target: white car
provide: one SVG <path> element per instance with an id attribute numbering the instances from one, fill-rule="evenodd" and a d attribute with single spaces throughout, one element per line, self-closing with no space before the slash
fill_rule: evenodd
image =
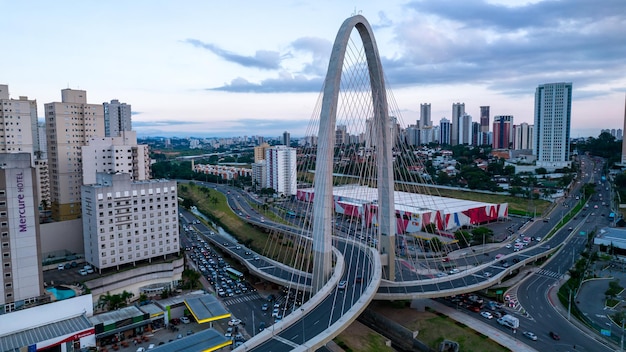
<path id="1" fill-rule="evenodd" d="M 180 321 L 185 324 L 189 324 L 190 323 L 190 319 L 187 317 L 184 316 L 180 318 Z"/>
<path id="2" fill-rule="evenodd" d="M 532 340 L 535 341 L 537 340 L 537 336 L 533 333 L 529 331 L 527 331 L 523 333 L 523 335 Z"/>
<path id="3" fill-rule="evenodd" d="M 481 315 L 482 316 L 487 319 L 492 319 L 493 317 L 493 316 L 490 312 L 484 311 L 480 313 Z"/>
<path id="4" fill-rule="evenodd" d="M 504 247 L 508 249 L 512 248 L 512 245 L 511 244 L 508 244 Z"/>
<path id="5" fill-rule="evenodd" d="M 228 323 L 229 326 L 236 326 L 242 323 L 243 322 L 239 319 L 231 319 Z"/>
<path id="6" fill-rule="evenodd" d="M 226 337 L 232 337 L 233 329 L 232 327 L 228 327 L 224 335 Z"/>

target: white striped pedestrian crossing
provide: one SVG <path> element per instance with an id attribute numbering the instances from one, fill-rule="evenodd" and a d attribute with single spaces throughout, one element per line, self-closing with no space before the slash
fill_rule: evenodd
<path id="1" fill-rule="evenodd" d="M 562 275 L 562 274 L 555 272 L 547 270 L 542 269 L 537 272 L 535 272 L 539 275 L 557 279 L 561 277 Z"/>
<path id="2" fill-rule="evenodd" d="M 252 293 L 235 297 L 230 297 L 226 299 L 223 300 L 224 305 L 231 305 L 250 301 L 259 299 L 263 299 L 262 298 L 257 292 L 253 292 L 255 293 Z"/>

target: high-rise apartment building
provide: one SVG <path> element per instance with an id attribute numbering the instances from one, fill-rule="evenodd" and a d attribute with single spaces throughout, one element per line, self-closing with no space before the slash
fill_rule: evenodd
<path id="1" fill-rule="evenodd" d="M 498 115 L 494 117 L 493 128 L 493 149 L 508 149 L 512 147 L 513 127 L 513 116 L 509 115 Z"/>
<path id="2" fill-rule="evenodd" d="M 432 126 L 431 117 L 431 104 L 429 103 L 423 103 L 425 104 L 420 104 L 420 122 L 418 126 L 421 128 L 423 128 L 428 126 Z"/>
<path id="3" fill-rule="evenodd" d="M 284 131 L 282 135 L 282 144 L 289 147 L 291 142 L 290 139 L 290 133 L 288 131 Z"/>
<path id="4" fill-rule="evenodd" d="M 524 122 L 519 125 L 514 125 L 513 132 L 514 137 L 513 138 L 513 149 L 518 150 L 522 150 L 526 149 L 528 150 L 532 149 L 533 145 L 533 134 L 534 136 L 533 128 L 534 126 Z"/>
<path id="5" fill-rule="evenodd" d="M 79 218 L 81 214 L 82 159 L 81 149 L 90 138 L 105 137 L 103 104 L 88 104 L 85 90 L 62 89 L 62 102 L 54 102 L 45 104 L 45 113 L 51 193 L 51 207 L 53 220 L 61 221 Z"/>
<path id="6" fill-rule="evenodd" d="M 457 130 L 458 134 L 458 144 L 463 144 L 472 145 L 473 136 L 472 133 L 472 119 L 471 115 L 464 114 L 458 118 L 458 126 Z"/>
<path id="7" fill-rule="evenodd" d="M 450 145 L 451 141 L 451 124 L 449 120 L 443 117 L 440 121 L 440 135 L 439 140 L 440 144 L 445 144 Z"/>
<path id="8" fill-rule="evenodd" d="M 297 192 L 296 159 L 296 149 L 294 148 L 283 146 L 275 146 L 267 149 L 265 158 L 266 164 L 266 177 L 267 187 L 274 189 L 277 193 L 287 195 L 295 195 Z"/>
<path id="9" fill-rule="evenodd" d="M 336 127 L 335 136 L 335 145 L 339 145 L 338 146 L 346 144 L 349 140 L 347 130 L 347 126 L 345 125 L 339 125 Z"/>
<path id="10" fill-rule="evenodd" d="M 464 144 L 459 142 L 460 119 L 465 113 L 465 103 L 454 103 L 452 106 L 452 116 L 450 136 L 450 145 Z"/>
<path id="11" fill-rule="evenodd" d="M 127 175 L 117 174 L 97 173 L 97 183 L 90 185 L 84 185 L 81 189 L 83 233 L 85 248 L 85 260 L 100 270 L 125 264 L 134 264 L 139 261 L 160 257 L 179 252 L 178 205 L 176 181 L 166 180 L 131 181 Z"/>
<path id="12" fill-rule="evenodd" d="M 264 159 L 256 162 L 251 165 L 252 169 L 252 184 L 254 189 L 259 190 L 267 187 L 267 182 L 266 178 L 267 174 L 267 170 L 266 163 Z"/>
<path id="13" fill-rule="evenodd" d="M 571 111 L 572 83 L 550 83 L 539 85 L 536 90 L 535 97 L 534 120 L 535 137 L 533 141 L 534 145 L 533 152 L 536 157 L 536 165 L 551 170 L 571 166 L 569 158 L 570 146 Z"/>
<path id="14" fill-rule="evenodd" d="M 626 140 L 624 139 L 622 139 L 622 147 L 621 164 L 626 165 Z M 623 123 L 624 131 L 626 131 L 626 93 L 625 96 L 624 114 Z"/>
<path id="15" fill-rule="evenodd" d="M 132 131 L 132 118 L 131 105 L 124 103 L 120 103 L 119 100 L 111 100 L 111 103 L 103 103 L 104 118 L 105 136 L 108 137 L 119 137 L 123 131 Z"/>
<path id="16" fill-rule="evenodd" d="M 266 143 L 262 143 L 261 145 L 254 147 L 254 162 L 258 162 L 265 159 L 266 150 L 270 147 L 270 145 Z"/>
<path id="17" fill-rule="evenodd" d="M 37 114 L 37 104 L 36 100 L 30 100 L 25 96 L 20 96 L 19 99 L 10 99 L 8 85 L 0 85 L 0 153 L 20 153 L 25 152 L 31 154 L 31 164 L 34 165 L 34 161 L 36 157 L 36 153 L 39 149 L 38 127 Z"/>
<path id="18" fill-rule="evenodd" d="M 480 120 L 481 132 L 489 132 L 490 116 L 490 107 L 488 106 L 481 106 L 480 109 Z"/>
<path id="19" fill-rule="evenodd" d="M 137 145 L 136 131 L 124 131 L 120 137 L 107 137 L 93 138 L 89 140 L 87 145 L 82 147 L 83 167 L 82 177 L 84 185 L 96 184 L 97 179 L 96 175 L 100 172 L 111 173 L 117 173 L 126 174 L 133 181 L 140 181 L 150 179 L 150 166 L 149 149 L 147 145 Z"/>
<path id="20" fill-rule="evenodd" d="M 37 298 L 43 294 L 42 264 L 38 212 L 38 201 L 35 170 L 31 163 L 31 155 L 27 153 L 0 153 L 0 240 L 2 244 L 0 249 L 3 272 L 0 288 L 0 307 L 4 306 L 4 312 L 9 312 L 22 305 L 36 302 Z"/>

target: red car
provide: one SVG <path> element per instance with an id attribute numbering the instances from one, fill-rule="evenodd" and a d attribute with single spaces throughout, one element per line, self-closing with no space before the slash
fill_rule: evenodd
<path id="1" fill-rule="evenodd" d="M 555 340 L 560 340 L 560 336 L 556 333 L 552 331 L 549 333 L 551 338 Z"/>

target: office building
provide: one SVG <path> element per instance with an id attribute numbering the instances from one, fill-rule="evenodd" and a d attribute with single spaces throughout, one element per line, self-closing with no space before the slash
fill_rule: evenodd
<path id="1" fill-rule="evenodd" d="M 514 125 L 513 132 L 514 137 L 513 138 L 513 150 L 528 150 L 532 149 L 533 145 L 533 133 L 534 135 L 533 128 L 534 126 L 527 123 L 522 123 L 519 125 Z"/>
<path id="2" fill-rule="evenodd" d="M 513 116 L 509 115 L 498 115 L 494 117 L 493 128 L 493 149 L 508 149 L 512 147 L 513 127 Z"/>
<path id="3" fill-rule="evenodd" d="M 139 261 L 162 257 L 179 252 L 178 208 L 176 181 L 166 180 L 131 181 L 128 175 L 118 174 L 98 173 L 96 183 L 92 185 L 85 185 L 81 188 L 83 233 L 85 248 L 85 260 L 100 270 L 125 264 L 135 264 Z"/>
<path id="4" fill-rule="evenodd" d="M 291 195 L 295 195 L 297 191 L 296 162 L 296 149 L 294 148 L 283 146 L 275 146 L 267 149 L 265 158 L 266 164 L 266 177 L 267 187 L 275 190 L 278 194 Z"/>
<path id="5" fill-rule="evenodd" d="M 452 107 L 452 115 L 450 135 L 450 144 L 455 145 L 459 144 L 459 135 L 460 119 L 465 113 L 465 103 L 454 103 Z"/>
<path id="6" fill-rule="evenodd" d="M 51 203 L 52 218 L 58 221 L 80 218 L 81 209 L 82 161 L 81 148 L 86 145 L 90 138 L 105 137 L 103 104 L 88 104 L 85 90 L 62 89 L 62 102 L 54 102 L 45 104 L 45 112 L 48 154 L 48 164 L 50 173 Z"/>
<path id="7" fill-rule="evenodd" d="M 105 136 L 108 137 L 119 137 L 123 131 L 132 131 L 132 118 L 131 105 L 124 103 L 120 103 L 119 100 L 111 100 L 111 103 L 103 103 L 104 118 Z"/>
<path id="8" fill-rule="evenodd" d="M 534 145 L 533 151 L 536 156 L 536 166 L 545 168 L 551 170 L 570 166 L 570 139 L 572 83 L 550 83 L 539 85 L 536 90 L 535 97 L 534 120 L 534 137 L 533 141 Z"/>
<path id="9" fill-rule="evenodd" d="M 480 120 L 481 132 L 485 132 L 483 133 L 489 132 L 490 116 L 490 107 L 488 106 L 481 106 L 480 109 Z"/>
<path id="10" fill-rule="evenodd" d="M 431 105 L 430 103 L 426 103 L 424 104 L 420 104 L 420 122 L 417 127 L 423 128 L 428 126 L 432 126 L 431 117 Z"/>
<path id="11" fill-rule="evenodd" d="M 39 214 L 37 207 L 39 202 L 36 190 L 36 175 L 35 170 L 31 163 L 31 153 L 0 153 L 0 233 L 3 273 L 0 288 L 0 307 L 4 306 L 4 314 L 26 305 L 34 303 L 43 293 L 42 262 L 40 245 Z"/>
<path id="12" fill-rule="evenodd" d="M 451 141 L 450 136 L 451 138 L 451 125 L 450 121 L 443 117 L 440 121 L 440 135 L 439 140 L 440 144 L 443 144 L 450 145 Z"/>
<path id="13" fill-rule="evenodd" d="M 150 179 L 150 166 L 149 149 L 147 145 L 137 145 L 136 131 L 123 131 L 121 136 L 117 137 L 108 137 L 90 138 L 86 145 L 82 147 L 83 165 L 82 174 L 83 184 L 88 185 L 96 183 L 96 174 L 100 172 L 115 174 L 114 173 L 126 174 L 133 181 L 140 181 Z"/>

